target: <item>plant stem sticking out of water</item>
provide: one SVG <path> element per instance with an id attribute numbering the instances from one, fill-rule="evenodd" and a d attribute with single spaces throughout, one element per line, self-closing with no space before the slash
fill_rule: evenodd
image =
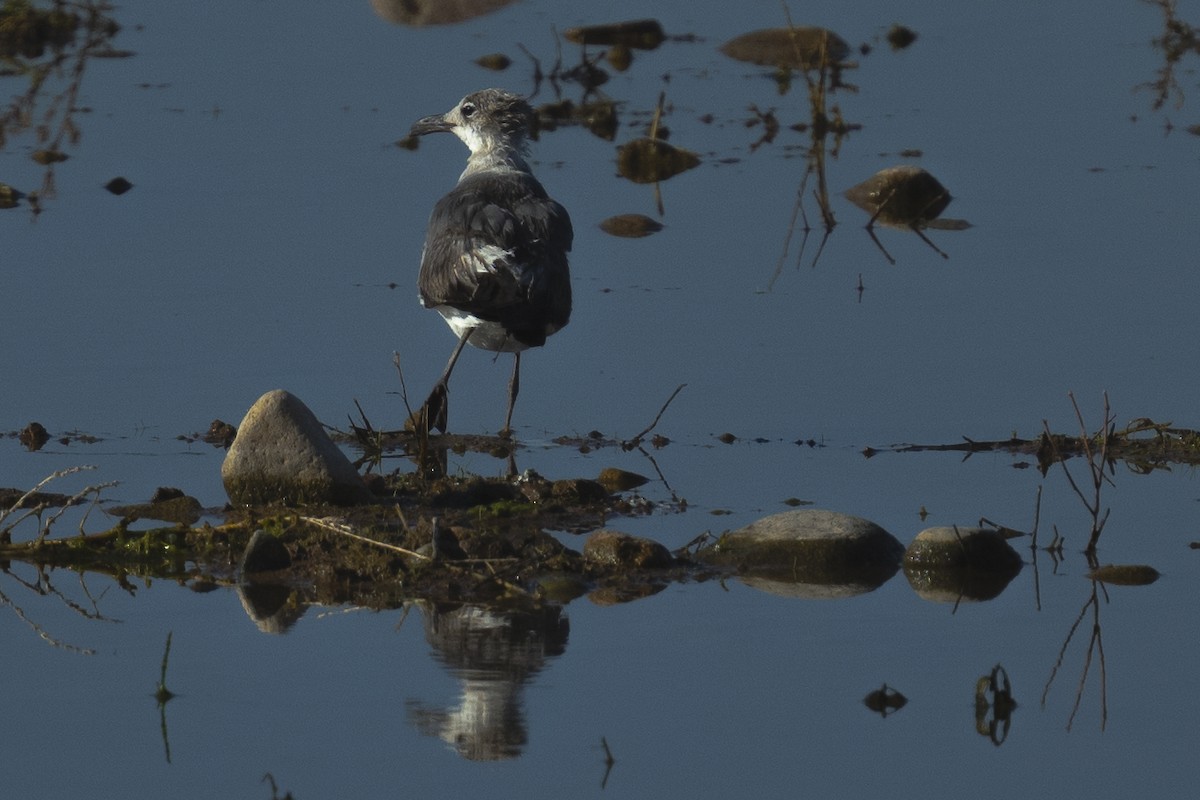
<path id="1" fill-rule="evenodd" d="M 173 632 L 168 631 L 161 665 L 160 678 L 154 694 L 160 714 L 160 728 L 164 746 L 165 758 L 167 763 L 171 763 L 171 756 L 166 716 L 166 704 L 176 695 L 168 689 L 165 681 Z"/>
<path id="2" fill-rule="evenodd" d="M 166 686 L 165 680 L 167 671 L 172 638 L 172 632 L 168 632 L 166 639 L 164 651 L 161 665 L 160 680 L 156 688 L 155 695 L 155 699 L 160 705 L 164 705 L 175 696 Z"/>
<path id="3" fill-rule="evenodd" d="M 1048 422 L 1043 421 L 1045 436 L 1070 485 L 1091 516 L 1091 528 L 1089 541 L 1085 553 L 1094 559 L 1099 537 L 1106 523 L 1111 509 L 1105 509 L 1101 514 L 1101 492 L 1105 483 L 1111 484 L 1111 480 L 1104 470 L 1109 467 L 1108 448 L 1115 429 L 1107 392 L 1103 394 L 1104 404 L 1103 424 L 1093 436 L 1089 434 L 1074 394 L 1068 392 L 1080 429 L 1079 442 L 1084 454 L 1092 480 L 1092 492 L 1089 498 L 1080 487 L 1067 468 L 1065 459 L 1060 452 L 1055 438 L 1051 435 Z"/>

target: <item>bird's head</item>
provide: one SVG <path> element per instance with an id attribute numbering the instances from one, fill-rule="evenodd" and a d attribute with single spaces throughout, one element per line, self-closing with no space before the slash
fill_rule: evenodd
<path id="1" fill-rule="evenodd" d="M 437 132 L 453 132 L 467 145 L 473 156 L 506 153 L 522 153 L 535 119 L 533 109 L 523 97 L 501 89 L 492 88 L 468 94 L 447 113 L 422 118 L 412 126 L 411 135 L 416 136 Z"/>

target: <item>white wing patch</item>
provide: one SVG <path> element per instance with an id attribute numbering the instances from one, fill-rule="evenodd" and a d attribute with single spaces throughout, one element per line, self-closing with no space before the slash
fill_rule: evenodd
<path id="1" fill-rule="evenodd" d="M 509 261 L 513 256 L 513 251 L 505 249 L 495 245 L 483 245 L 462 256 L 462 263 L 475 273 L 482 274 L 495 273 L 497 262 Z"/>

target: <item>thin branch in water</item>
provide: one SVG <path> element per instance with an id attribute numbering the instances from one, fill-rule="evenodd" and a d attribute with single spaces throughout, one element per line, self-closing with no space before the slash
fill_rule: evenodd
<path id="1" fill-rule="evenodd" d="M 413 418 L 413 411 L 409 403 L 408 398 L 407 389 L 400 361 L 400 355 L 398 351 L 393 351 L 393 363 L 398 374 L 401 386 L 401 397 L 406 410 L 407 418 Z"/>
<path id="2" fill-rule="evenodd" d="M 684 383 L 677 386 L 660 409 L 651 424 L 631 439 L 622 443 L 622 449 L 626 451 L 630 450 L 638 446 L 641 442 L 642 438 L 653 430 L 657 425 L 664 413 L 671 403 L 679 393 L 688 384 Z"/>
<path id="3" fill-rule="evenodd" d="M 93 465 L 82 465 L 67 468 L 55 472 L 45 478 L 23 495 L 8 509 L 0 512 L 0 522 L 22 507 L 27 500 L 52 481 L 81 471 L 98 469 Z M 30 514 L 26 514 L 21 519 L 4 529 L 0 533 L 11 531 L 14 526 Z"/>
<path id="4" fill-rule="evenodd" d="M 34 546 L 40 546 L 50 534 L 53 524 L 72 506 L 81 501 L 89 494 L 96 493 L 97 497 L 101 491 L 118 485 L 120 481 L 108 481 L 103 483 L 89 486 L 77 493 L 68 500 L 59 511 L 50 517 L 42 527 L 34 542 Z"/>
<path id="5" fill-rule="evenodd" d="M 173 632 L 169 631 L 166 638 L 165 646 L 161 664 L 160 677 L 155 693 L 155 698 L 160 705 L 164 704 L 175 696 L 166 686 L 166 677 Z"/>

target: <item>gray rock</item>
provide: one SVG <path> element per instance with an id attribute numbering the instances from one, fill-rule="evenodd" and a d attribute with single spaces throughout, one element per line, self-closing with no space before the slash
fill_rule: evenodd
<path id="1" fill-rule="evenodd" d="M 905 565 L 923 568 L 968 567 L 979 570 L 1007 571 L 1020 568 L 1022 560 L 1000 532 L 991 528 L 952 526 L 930 527 L 920 532 L 906 550 L 904 557 Z"/>
<path id="2" fill-rule="evenodd" d="M 227 493 L 234 505 L 289 504 L 325 504 L 348 505 L 369 500 L 369 493 L 352 464 L 325 432 L 319 422 L 303 402 L 285 390 L 274 390 L 260 397 L 246 414 L 222 465 L 221 475 Z"/>
<path id="3" fill-rule="evenodd" d="M 822 509 L 801 509 L 768 516 L 741 529 L 723 534 L 715 545 L 697 554 L 697 558 L 711 563 L 736 566 L 740 574 L 771 577 L 777 580 L 818 585 L 852 584 L 860 587 L 854 591 L 865 591 L 880 585 L 898 571 L 904 550 L 903 545 L 884 529 L 865 519 Z"/>

